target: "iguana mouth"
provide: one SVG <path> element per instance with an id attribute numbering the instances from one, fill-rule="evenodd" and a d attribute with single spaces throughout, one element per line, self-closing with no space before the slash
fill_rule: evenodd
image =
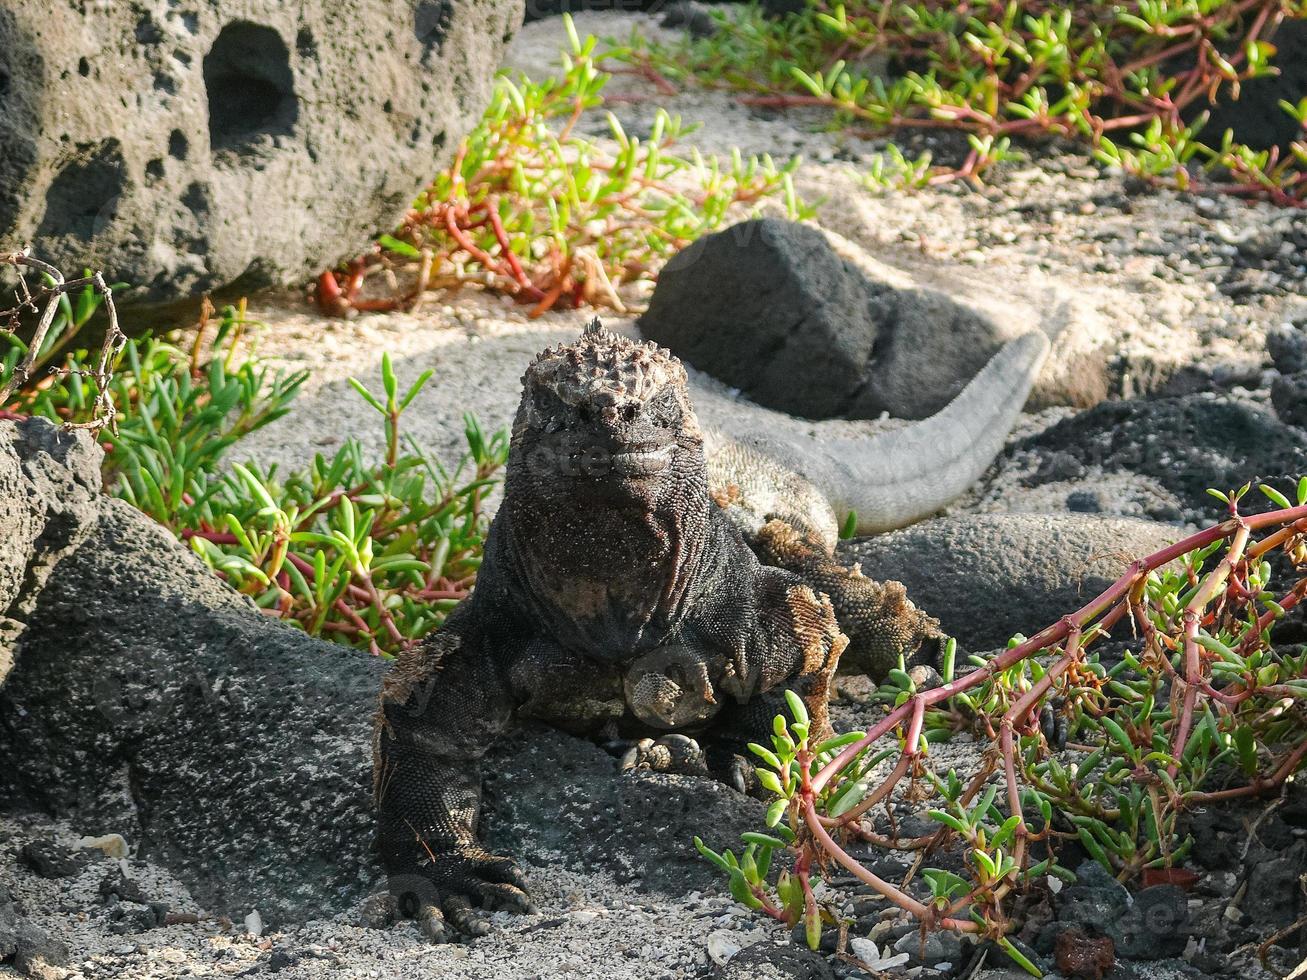
<path id="1" fill-rule="evenodd" d="M 669 467 L 675 447 L 673 443 L 656 448 L 633 448 L 625 449 L 612 453 L 611 458 L 613 472 L 623 477 L 652 476 L 662 472 Z"/>

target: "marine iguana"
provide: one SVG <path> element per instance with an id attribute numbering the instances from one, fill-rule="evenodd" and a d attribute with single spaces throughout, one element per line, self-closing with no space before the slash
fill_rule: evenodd
<path id="1" fill-rule="evenodd" d="M 837 456 L 822 457 L 816 447 L 754 446 L 701 430 L 689 400 L 686 370 L 668 350 L 609 333 L 595 320 L 575 343 L 543 351 L 527 369 L 512 432 L 503 501 L 490 526 L 476 588 L 437 632 L 400 657 L 383 684 L 374 738 L 374 796 L 379 815 L 378 841 L 393 900 L 435 940 L 488 931 L 487 911 L 530 908 L 525 879 L 509 857 L 489 854 L 477 840 L 481 756 L 518 719 L 540 719 L 570 731 L 637 739 L 624 764 L 668 770 L 700 769 L 744 790 L 753 774 L 745 744 L 768 733 L 788 688 L 803 697 L 819 738 L 829 731 L 826 697 L 838 663 L 880 677 L 898 661 L 932 655 L 941 638 L 937 622 L 909 602 L 901 585 L 876 583 L 834 559 L 837 509 L 856 508 L 864 528 L 905 522 L 944 505 L 989 463 L 1025 399 L 1048 344 L 1045 339 L 1012 341 L 940 416 L 858 446 L 836 446 Z M 952 459 L 949 476 L 932 472 L 941 459 Z"/>

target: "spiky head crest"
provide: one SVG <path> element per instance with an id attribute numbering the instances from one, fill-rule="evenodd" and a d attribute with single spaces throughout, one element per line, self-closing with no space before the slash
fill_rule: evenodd
<path id="1" fill-rule="evenodd" d="M 687 380 L 686 372 L 680 361 L 670 351 L 651 342 L 639 342 L 608 331 L 596 317 L 585 328 L 581 336 L 572 343 L 549 348 L 539 354 L 528 368 L 522 380 L 527 392 L 543 387 L 551 391 L 566 404 L 574 406 L 585 404 L 601 409 L 619 409 L 628 405 L 638 406 L 670 384 L 684 388 Z"/>

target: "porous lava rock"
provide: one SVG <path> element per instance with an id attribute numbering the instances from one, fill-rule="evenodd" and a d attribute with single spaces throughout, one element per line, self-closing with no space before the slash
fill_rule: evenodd
<path id="1" fill-rule="evenodd" d="M 424 183 L 432 179 L 485 107 L 504 47 L 522 17 L 520 0 L 313 0 L 288 5 L 277 0 L 143 0 L 131 3 L 91 3 L 84 0 L 7 0 L 0 10 L 0 247 L 34 242 L 37 254 L 65 269 L 93 267 L 132 287 L 125 300 L 157 304 L 227 287 L 245 289 L 298 282 L 367 246 L 372 236 L 395 225 Z"/>
<path id="2" fill-rule="evenodd" d="M 80 543 L 98 515 L 101 454 L 87 431 L 66 432 L 41 420 L 0 421 L 0 685 L 13 667 L 16 646 L 34 598 L 55 566 Z"/>
<path id="3" fill-rule="evenodd" d="M 1183 503 L 1185 519 L 1209 522 L 1214 514 L 1206 489 L 1232 490 L 1248 482 L 1268 481 L 1283 492 L 1294 488 L 1307 467 L 1307 432 L 1286 424 L 1258 405 L 1234 397 L 1200 393 L 1178 397 L 1107 402 L 1067 418 L 1015 446 L 1012 452 L 1032 454 L 1043 460 L 1028 482 L 1033 485 L 1089 474 L 1092 470 L 1145 475 L 1173 493 Z M 1269 505 L 1258 493 L 1244 499 L 1246 512 Z"/>

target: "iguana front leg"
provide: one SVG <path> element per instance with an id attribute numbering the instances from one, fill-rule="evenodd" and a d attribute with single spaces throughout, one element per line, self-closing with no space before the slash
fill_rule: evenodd
<path id="1" fill-rule="evenodd" d="M 880 682 L 902 657 L 907 665 L 922 664 L 937 668 L 940 646 L 946 639 L 937 620 L 911 603 L 902 584 L 895 581 L 880 582 L 866 577 L 857 566 L 850 568 L 839 564 L 821 541 L 780 520 L 769 520 L 750 538 L 750 545 L 764 564 L 785 568 L 800 576 L 814 591 L 828 595 L 840 627 L 850 640 L 842 658 L 841 669 L 843 673 L 865 673 Z"/>
<path id="2" fill-rule="evenodd" d="M 810 735 L 815 743 L 831 736 L 828 705 L 833 680 L 849 641 L 840 626 L 830 600 L 786 571 L 765 566 L 760 570 L 758 614 L 748 634 L 748 659 L 758 665 L 755 688 L 745 696 L 731 697 L 702 740 L 709 767 L 722 780 L 748 792 L 756 789 L 755 758 L 747 747 L 749 742 L 769 745 L 775 716 L 789 714 L 784 695 L 788 689 L 802 697 L 810 719 Z"/>
<path id="3" fill-rule="evenodd" d="M 690 634 L 734 638 L 734 649 L 704 648 L 700 655 L 705 666 L 726 661 L 726 669 L 713 669 L 712 711 L 693 741 L 672 735 L 638 745 L 624 762 L 624 768 L 637 767 L 666 771 L 709 774 L 745 793 L 755 788 L 754 759 L 747 747 L 749 742 L 769 743 L 774 716 L 787 713 L 785 690 L 792 690 L 803 699 L 809 714 L 812 737 L 820 741 L 831 734 L 828 712 L 830 686 L 847 641 L 838 624 L 830 601 L 782 569 L 758 566 L 749 558 L 756 572 L 750 596 L 725 596 L 691 626 Z M 680 683 L 685 697 L 671 709 L 687 716 L 700 699 L 693 686 Z M 692 673 L 684 666 L 677 677 Z M 638 715 L 643 707 L 632 703 Z"/>
<path id="4" fill-rule="evenodd" d="M 477 620 L 473 602 L 462 605 L 441 629 L 413 650 L 402 654 L 384 683 L 374 737 L 374 799 L 379 812 L 378 840 L 391 894 L 403 913 L 417 918 L 425 934 L 434 941 L 448 941 L 453 929 L 476 936 L 490 931 L 484 913 L 499 908 L 530 911 L 524 876 L 510 858 L 489 854 L 476 839 L 481 798 L 480 758 L 512 722 L 514 704 L 503 678 L 497 651 Z"/>

